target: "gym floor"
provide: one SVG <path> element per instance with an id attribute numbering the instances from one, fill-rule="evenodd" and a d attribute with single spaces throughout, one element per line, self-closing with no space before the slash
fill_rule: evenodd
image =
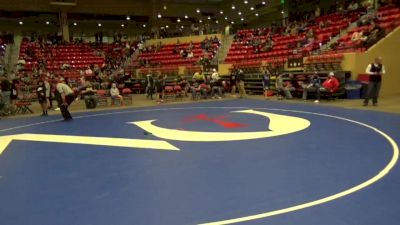
<path id="1" fill-rule="evenodd" d="M 378 224 L 397 225 L 400 219 L 399 206 L 400 171 L 398 167 L 400 114 L 370 110 L 351 109 L 330 106 L 339 103 L 306 104 L 295 102 L 248 99 L 232 100 L 205 101 L 134 108 L 118 108 L 80 112 L 76 103 L 73 122 L 61 122 L 57 111 L 48 117 L 28 117 L 6 118 L 0 121 L 0 224 L 15 225 L 111 225 L 143 225 L 239 224 L 300 225 L 374 225 Z"/>

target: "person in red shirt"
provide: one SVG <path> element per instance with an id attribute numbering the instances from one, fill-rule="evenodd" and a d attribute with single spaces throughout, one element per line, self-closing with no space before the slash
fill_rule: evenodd
<path id="1" fill-rule="evenodd" d="M 324 81 L 322 85 L 326 92 L 331 93 L 336 93 L 339 88 L 340 84 L 336 77 L 335 77 L 333 72 L 330 72 L 328 76 L 327 80 Z"/>

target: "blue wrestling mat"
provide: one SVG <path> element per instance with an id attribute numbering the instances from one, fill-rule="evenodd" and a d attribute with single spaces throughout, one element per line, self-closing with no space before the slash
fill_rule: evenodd
<path id="1" fill-rule="evenodd" d="M 397 225 L 400 220 L 400 173 L 398 165 L 400 115 L 368 111 L 352 110 L 321 106 L 250 100 L 227 101 L 153 107 L 127 110 L 78 113 L 71 122 L 60 122 L 60 115 L 43 118 L 5 119 L 0 121 L 0 225 L 184 225 L 207 224 L 330 225 Z"/>

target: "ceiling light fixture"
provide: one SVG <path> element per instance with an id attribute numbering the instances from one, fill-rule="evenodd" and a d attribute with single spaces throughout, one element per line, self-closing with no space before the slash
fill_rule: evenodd
<path id="1" fill-rule="evenodd" d="M 242 14 L 239 10 L 238 15 L 242 15 Z"/>
<path id="2" fill-rule="evenodd" d="M 75 22 L 72 24 L 75 26 L 77 26 L 77 23 Z"/>
<path id="3" fill-rule="evenodd" d="M 246 0 L 244 2 L 244 4 L 248 4 L 248 1 Z"/>
<path id="4" fill-rule="evenodd" d="M 162 16 L 159 12 L 157 16 L 158 18 L 162 18 Z"/>
<path id="5" fill-rule="evenodd" d="M 46 25 L 49 25 L 51 23 L 48 21 L 46 21 Z"/>
<path id="6" fill-rule="evenodd" d="M 200 9 L 196 9 L 196 12 L 199 13 L 200 13 Z"/>
<path id="7" fill-rule="evenodd" d="M 130 16 L 127 16 L 126 19 L 127 20 L 129 21 L 130 20 Z"/>
<path id="8" fill-rule="evenodd" d="M 232 5 L 231 9 L 232 8 L 234 10 L 236 8 L 235 5 Z"/>
<path id="9" fill-rule="evenodd" d="M 253 12 L 254 8 L 255 7 L 250 7 L 250 11 L 251 9 Z"/>
<path id="10" fill-rule="evenodd" d="M 188 15 L 185 15 L 184 18 L 187 19 L 188 19 Z"/>
<path id="11" fill-rule="evenodd" d="M 101 27 L 103 25 L 100 23 L 98 23 L 98 27 Z"/>

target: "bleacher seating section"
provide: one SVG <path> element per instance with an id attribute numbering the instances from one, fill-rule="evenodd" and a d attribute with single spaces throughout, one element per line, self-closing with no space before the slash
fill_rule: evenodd
<path id="1" fill-rule="evenodd" d="M 178 47 L 178 49 L 187 49 L 191 43 L 173 44 L 163 45 L 158 52 L 145 52 L 141 53 L 136 61 L 143 60 L 148 60 L 150 64 L 156 64 L 162 66 L 192 66 L 198 61 L 201 56 L 207 57 L 210 59 L 212 55 L 212 52 L 202 50 L 200 42 L 194 42 L 192 50 L 194 55 L 194 58 L 184 58 L 178 53 L 173 52 L 174 48 Z M 214 43 L 212 46 L 214 50 L 218 50 L 218 44 Z"/>
<path id="2" fill-rule="evenodd" d="M 376 14 L 372 15 L 372 17 L 376 17 L 377 19 L 376 23 L 383 29 L 384 29 L 387 34 L 400 25 L 400 9 L 392 6 L 386 6 L 381 8 L 380 8 Z M 356 27 L 348 32 L 347 34 L 338 39 L 338 46 L 336 50 L 341 50 L 341 52 L 364 51 L 366 50 L 360 43 L 359 41 L 353 41 L 351 40 L 353 33 L 357 32 L 361 32 L 365 33 L 370 31 L 373 29 L 373 25 L 366 25 L 364 26 Z"/>
<path id="3" fill-rule="evenodd" d="M 314 25 L 310 25 L 306 26 L 305 31 L 312 29 L 316 37 L 316 41 L 310 45 L 302 45 L 303 47 L 298 51 L 293 51 L 293 46 L 296 46 L 300 42 L 304 43 L 306 39 L 305 32 L 294 36 L 288 36 L 283 33 L 284 28 L 277 31 L 272 37 L 274 44 L 272 49 L 268 52 L 264 52 L 256 53 L 252 46 L 248 42 L 249 40 L 257 38 L 264 42 L 268 37 L 270 30 L 266 29 L 262 32 L 257 32 L 257 30 L 251 29 L 238 31 L 237 35 L 245 38 L 241 40 L 233 43 L 229 51 L 228 56 L 225 61 L 227 63 L 237 64 L 243 61 L 251 60 L 260 61 L 265 61 L 268 63 L 273 63 L 286 62 L 288 58 L 299 54 L 305 56 L 310 54 L 312 50 L 319 48 L 319 46 L 329 41 L 331 37 L 338 35 L 343 30 L 347 28 L 349 24 L 357 20 L 361 12 L 360 10 L 356 12 L 350 12 L 345 16 L 339 13 L 335 13 L 323 16 L 317 18 Z M 320 29 L 318 24 L 322 22 L 324 23 L 329 22 L 325 28 Z"/>

